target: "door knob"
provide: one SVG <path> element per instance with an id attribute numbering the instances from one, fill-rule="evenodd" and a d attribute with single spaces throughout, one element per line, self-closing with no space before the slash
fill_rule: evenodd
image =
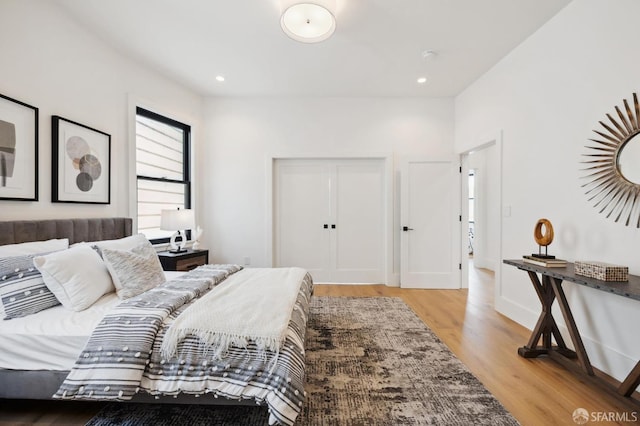
<path id="1" fill-rule="evenodd" d="M 410 228 L 406 226 L 403 226 L 402 231 L 410 231 L 414 229 L 412 228 Z"/>

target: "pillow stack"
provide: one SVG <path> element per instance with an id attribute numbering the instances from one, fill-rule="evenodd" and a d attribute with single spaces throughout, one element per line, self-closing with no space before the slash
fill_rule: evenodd
<path id="1" fill-rule="evenodd" d="M 165 282 L 165 275 L 154 248 L 143 234 L 139 234 L 116 240 L 99 241 L 88 243 L 79 243 L 69 247 L 68 239 L 61 239 L 0 246 L 0 314 L 6 319 L 23 317 L 60 304 L 67 309 L 81 311 L 88 308 L 104 295 L 115 290 L 120 299 L 128 299 Z"/>

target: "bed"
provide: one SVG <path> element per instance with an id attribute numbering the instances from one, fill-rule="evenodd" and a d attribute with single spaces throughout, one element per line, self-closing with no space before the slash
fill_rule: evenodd
<path id="1" fill-rule="evenodd" d="M 142 236 L 132 236 L 132 221 L 128 218 L 102 218 L 0 222 L 0 269 L 4 261 L 5 274 L 0 280 L 12 277 L 6 262 L 14 262 L 25 254 L 12 252 L 23 243 L 36 242 L 42 253 L 25 255 L 36 267 L 29 271 L 48 280 L 60 279 L 60 264 L 65 271 L 71 262 L 91 273 L 90 290 L 74 293 L 74 284 L 68 284 L 63 293 L 48 281 L 46 285 L 56 299 L 53 305 L 33 312 L 13 314 L 26 306 L 31 310 L 36 292 L 35 287 L 21 293 L 29 303 L 9 299 L 7 291 L 1 294 L 0 314 L 13 319 L 0 321 L 0 398 L 94 400 L 172 403 L 264 405 L 269 410 L 271 424 L 293 424 L 304 402 L 304 335 L 313 283 L 309 274 L 299 268 L 245 269 L 236 265 L 205 265 L 187 273 L 163 273 L 162 283 L 150 286 L 146 283 L 159 280 L 157 270 L 130 261 L 158 262 L 154 252 L 144 260 L 150 246 L 132 248 L 131 244 Z M 97 266 L 92 267 L 97 255 L 105 265 L 116 292 L 102 289 Z M 253 310 L 264 299 L 270 305 Z M 240 321 L 241 331 L 251 327 L 251 333 L 235 331 Z M 66 240 L 69 248 L 60 249 L 60 240 Z M 75 271 L 72 280 L 83 275 Z"/>

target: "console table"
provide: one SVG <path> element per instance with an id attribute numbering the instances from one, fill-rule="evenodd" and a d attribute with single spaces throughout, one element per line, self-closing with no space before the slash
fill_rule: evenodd
<path id="1" fill-rule="evenodd" d="M 568 263 L 566 267 L 558 267 L 548 268 L 527 263 L 522 260 L 503 260 L 504 263 L 513 266 L 528 273 L 542 306 L 542 310 L 537 323 L 527 344 L 517 350 L 521 357 L 530 358 L 546 355 L 572 370 L 581 372 L 610 391 L 611 385 L 595 375 L 562 287 L 563 280 L 640 301 L 640 277 L 631 275 L 628 282 L 611 282 L 594 279 L 574 274 L 574 263 Z M 621 384 L 614 390 L 616 394 L 633 403 L 638 404 L 637 400 L 631 397 L 635 390 L 640 384 L 640 360 Z M 575 350 L 569 349 L 561 335 L 552 313 L 552 303 L 557 299 Z M 556 345 L 552 345 L 552 336 L 555 340 Z M 570 359 L 578 359 L 577 364 Z"/>

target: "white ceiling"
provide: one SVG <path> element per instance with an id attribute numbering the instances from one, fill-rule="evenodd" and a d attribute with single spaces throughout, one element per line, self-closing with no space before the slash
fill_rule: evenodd
<path id="1" fill-rule="evenodd" d="M 274 0 L 54 0 L 70 15 L 116 49 L 205 96 L 415 96 L 444 97 L 458 94 L 568 4 L 572 0 L 337 0 L 337 28 L 332 38 L 317 44 L 305 44 L 289 39 L 280 28 L 280 2 Z M 429 48 L 438 52 L 437 56 L 425 60 L 421 53 Z M 428 82 L 422 85 L 415 83 L 419 76 L 427 76 Z M 215 80 L 216 74 L 226 77 L 224 84 Z"/>

